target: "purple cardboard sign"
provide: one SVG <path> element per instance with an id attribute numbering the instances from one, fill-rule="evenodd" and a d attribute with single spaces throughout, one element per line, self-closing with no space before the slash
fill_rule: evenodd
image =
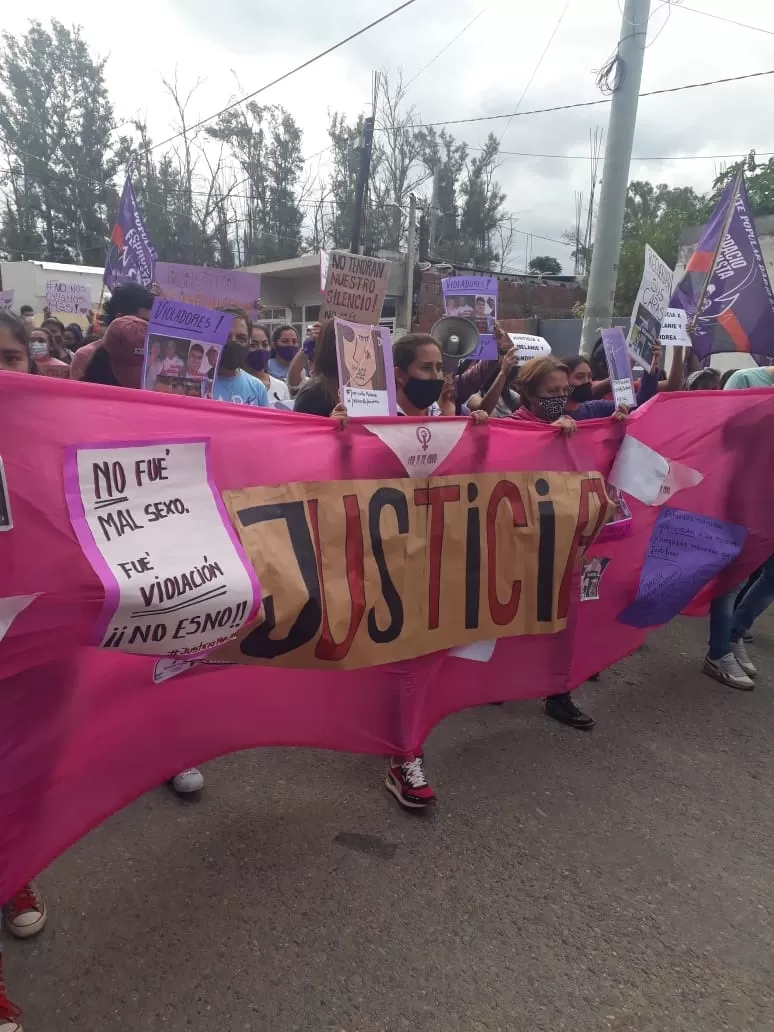
<path id="1" fill-rule="evenodd" d="M 748 532 L 742 526 L 677 508 L 665 508 L 660 511 L 654 526 L 641 572 L 637 594 L 634 601 L 619 614 L 617 620 L 631 626 L 643 628 L 661 625 L 678 615 L 705 585 L 740 554 Z"/>
<path id="2" fill-rule="evenodd" d="M 9 309 L 13 306 L 14 296 L 14 290 L 8 290 L 6 291 L 0 291 L 0 311 Z"/>
<path id="3" fill-rule="evenodd" d="M 335 323 L 336 345 L 341 400 L 351 416 L 397 416 L 395 380 L 390 333 L 386 327 L 359 324 L 336 318 Z"/>
<path id="4" fill-rule="evenodd" d="M 209 308 L 240 307 L 252 314 L 257 314 L 260 298 L 260 276 L 256 273 L 234 270 L 194 266 L 174 263 L 156 262 L 154 280 L 163 297 L 190 305 Z"/>
<path id="5" fill-rule="evenodd" d="M 445 315 L 469 319 L 473 322 L 481 335 L 492 335 L 497 317 L 497 302 L 498 282 L 495 276 L 459 276 L 444 278 L 441 283 Z M 489 357 L 480 353 L 481 345 L 473 357 Z M 495 344 L 493 357 L 497 359 L 497 349 Z"/>
<path id="6" fill-rule="evenodd" d="M 143 389 L 194 397 L 211 397 L 213 385 L 223 346 L 227 342 L 233 319 L 232 315 L 157 297 L 153 304 L 145 342 L 145 356 L 142 379 Z"/>
<path id="7" fill-rule="evenodd" d="M 622 327 L 615 327 L 602 329 L 601 334 L 609 375 L 614 400 L 617 406 L 623 405 L 630 409 L 636 407 L 636 398 L 634 390 L 630 357 Z"/>

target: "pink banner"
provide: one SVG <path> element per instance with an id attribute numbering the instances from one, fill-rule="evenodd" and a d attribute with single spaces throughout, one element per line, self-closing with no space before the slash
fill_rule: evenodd
<path id="1" fill-rule="evenodd" d="M 364 670 L 187 664 L 184 647 L 155 646 L 147 625 L 129 626 L 136 613 L 121 609 L 112 578 L 99 568 L 102 559 L 130 581 L 135 567 L 109 554 L 121 521 L 104 516 L 107 486 L 148 492 L 146 520 L 201 505 L 212 533 L 197 551 L 195 590 L 217 591 L 221 571 L 227 584 L 225 636 L 261 597 L 226 524 L 220 495 L 250 486 L 407 477 L 399 434 L 416 436 L 422 421 L 384 419 L 339 430 L 333 421 L 178 397 L 0 373 L 0 452 L 4 462 L 10 530 L 0 523 L 0 709 L 3 729 L 0 741 L 0 900 L 101 820 L 180 769 L 235 750 L 264 745 L 299 745 L 382 754 L 414 751 L 445 715 L 484 702 L 544 696 L 574 686 L 638 648 L 652 624 L 672 617 L 696 589 L 703 588 L 694 605 L 736 585 L 774 551 L 774 493 L 768 420 L 774 416 L 774 391 L 756 390 L 659 396 L 635 413 L 626 426 L 602 420 L 581 424 L 572 439 L 538 423 L 498 420 L 479 428 L 466 421 L 432 421 L 433 438 L 441 438 L 436 477 L 497 473 L 599 472 L 607 478 L 624 440 L 628 443 L 613 478 L 658 504 L 644 504 L 626 490 L 617 516 L 628 532 L 604 529 L 576 575 L 565 629 L 552 634 L 522 634 Z M 143 569 L 184 545 L 163 535 L 132 559 Z M 76 512 L 77 535 L 67 509 L 76 476 L 88 513 Z M 167 592 L 155 627 L 172 622 Z M 86 553 L 102 532 L 100 559 Z M 88 646 L 97 633 L 103 648 Z"/>

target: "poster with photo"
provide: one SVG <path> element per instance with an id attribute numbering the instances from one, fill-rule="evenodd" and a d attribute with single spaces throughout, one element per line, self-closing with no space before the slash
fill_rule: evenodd
<path id="1" fill-rule="evenodd" d="M 444 315 L 468 319 L 474 324 L 480 335 L 479 345 L 476 351 L 468 357 L 475 359 L 498 359 L 497 345 L 494 336 L 494 327 L 498 313 L 498 282 L 495 276 L 457 276 L 445 278 L 441 281 Z"/>
<path id="2" fill-rule="evenodd" d="M 154 302 L 145 343 L 145 357 L 142 382 L 144 389 L 187 397 L 211 397 L 222 349 L 228 338 L 233 317 L 228 314 L 164 299 L 157 298 Z"/>
<path id="3" fill-rule="evenodd" d="M 335 323 L 336 345 L 341 400 L 351 416 L 397 415 L 397 408 L 390 332 L 386 327 L 363 325 L 336 318 Z"/>
<path id="4" fill-rule="evenodd" d="M 625 338 L 621 327 L 603 328 L 601 332 L 613 398 L 617 407 L 623 405 L 630 409 L 636 407 L 636 398 L 632 374 L 631 361 Z"/>
<path id="5" fill-rule="evenodd" d="M 667 311 L 671 290 L 673 274 L 670 268 L 650 246 L 646 244 L 643 274 L 632 314 L 629 333 L 627 340 L 628 349 L 635 362 L 650 373 L 654 346 L 659 340 L 661 325 Z"/>

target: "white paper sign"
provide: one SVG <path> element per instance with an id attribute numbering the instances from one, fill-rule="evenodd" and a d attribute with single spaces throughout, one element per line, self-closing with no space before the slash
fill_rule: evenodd
<path id="1" fill-rule="evenodd" d="M 687 331 L 687 313 L 683 309 L 671 308 L 666 311 L 661 327 L 659 341 L 662 346 L 692 347 L 690 336 Z"/>
<path id="2" fill-rule="evenodd" d="M 105 607 L 93 641 L 102 647 L 139 654 L 191 658 L 225 643 L 239 631 L 260 603 L 260 588 L 234 533 L 225 510 L 208 479 L 207 441 L 192 442 L 77 449 L 67 471 L 67 498 L 71 519 L 80 543 L 105 588 Z"/>
<path id="3" fill-rule="evenodd" d="M 646 244 L 644 271 L 632 314 L 627 344 L 630 353 L 637 363 L 647 370 L 651 371 L 653 348 L 659 338 L 661 323 L 666 313 L 671 290 L 673 274 L 669 267 L 650 246 Z"/>
<path id="4" fill-rule="evenodd" d="M 643 503 L 652 506 L 664 505 L 678 491 L 696 486 L 703 481 L 703 475 L 697 470 L 666 458 L 640 441 L 627 434 L 624 438 L 615 459 L 609 478 L 609 483 Z"/>
<path id="5" fill-rule="evenodd" d="M 526 334 L 509 332 L 508 336 L 515 348 L 519 362 L 525 362 L 533 358 L 545 355 L 551 354 L 551 348 L 549 343 L 541 336 Z"/>
<path id="6" fill-rule="evenodd" d="M 91 307 L 91 292 L 88 285 L 51 280 L 46 282 L 46 306 L 52 314 L 79 314 L 86 315 Z"/>

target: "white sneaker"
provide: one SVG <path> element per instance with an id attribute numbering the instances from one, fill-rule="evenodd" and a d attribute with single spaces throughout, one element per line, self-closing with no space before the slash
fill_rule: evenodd
<path id="1" fill-rule="evenodd" d="M 733 643 L 733 653 L 739 665 L 749 677 L 754 678 L 757 676 L 757 670 L 750 658 L 744 641 L 741 639 Z"/>
<path id="2" fill-rule="evenodd" d="M 193 794 L 199 792 L 203 788 L 204 780 L 202 773 L 196 768 L 189 768 L 179 773 L 173 778 L 171 783 L 173 788 L 176 793 L 183 795 Z"/>
<path id="3" fill-rule="evenodd" d="M 704 661 L 704 673 L 725 684 L 738 689 L 749 691 L 754 689 L 754 683 L 739 663 L 733 652 L 714 660 L 707 655 Z"/>
<path id="4" fill-rule="evenodd" d="M 45 926 L 47 919 L 47 909 L 44 897 L 33 881 L 21 888 L 2 909 L 3 923 L 16 938 L 27 938 L 37 935 Z M 0 1032 L 4 1032 L 1 1024 L 0 1026 Z"/>

